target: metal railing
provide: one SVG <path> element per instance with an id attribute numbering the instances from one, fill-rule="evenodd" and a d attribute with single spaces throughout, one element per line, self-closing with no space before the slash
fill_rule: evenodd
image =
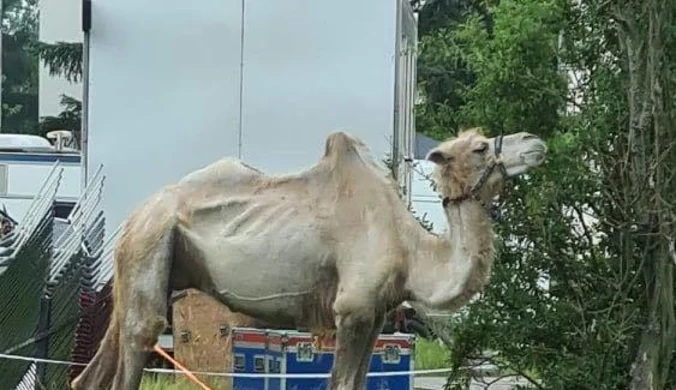
<path id="1" fill-rule="evenodd" d="M 4 255 L 0 262 L 0 323 L 0 350 L 9 352 L 38 355 L 38 344 L 29 341 L 34 338 L 40 324 L 41 300 L 44 294 L 45 281 L 48 275 L 48 268 L 52 253 L 52 235 L 54 212 L 54 202 L 60 183 L 63 171 L 57 163 L 53 167 L 32 203 L 23 220 L 13 232 L 11 241 L 3 250 Z M 35 372 L 34 367 L 25 362 L 12 361 L 3 363 L 0 367 L 0 388 L 9 389 L 19 386 L 26 373 Z"/>
<path id="2" fill-rule="evenodd" d="M 112 273 L 112 242 L 104 242 L 105 215 L 100 208 L 105 178 L 99 167 L 65 222 L 54 217 L 54 204 L 64 170 L 57 162 L 53 167 L 22 221 L 11 234 L 0 241 L 0 352 L 58 360 L 68 360 L 83 353 L 83 346 L 78 344 L 78 337 L 92 340 L 85 354 L 89 356 L 97 340 L 97 331 L 105 326 L 95 322 L 100 317 L 107 321 L 106 308 L 90 304 L 97 302 L 96 296 L 106 291 L 96 291 L 109 280 Z M 17 360 L 9 360 L 0 364 L 0 389 L 18 389 L 67 388 L 73 374 L 70 367 Z M 55 223 L 66 223 L 66 228 L 58 237 L 54 229 Z M 87 298 L 93 294 L 94 300 Z"/>

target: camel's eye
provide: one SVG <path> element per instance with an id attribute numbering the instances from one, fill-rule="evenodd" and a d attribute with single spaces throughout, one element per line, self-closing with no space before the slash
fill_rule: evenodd
<path id="1" fill-rule="evenodd" d="M 487 151 L 489 146 L 488 143 L 484 142 L 473 151 L 476 153 L 482 154 L 485 153 Z"/>

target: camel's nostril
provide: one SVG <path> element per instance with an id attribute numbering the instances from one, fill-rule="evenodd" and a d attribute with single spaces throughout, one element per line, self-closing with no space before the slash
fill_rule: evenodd
<path id="1" fill-rule="evenodd" d="M 523 133 L 521 138 L 525 141 L 526 140 L 530 140 L 539 138 L 535 135 L 530 133 Z"/>

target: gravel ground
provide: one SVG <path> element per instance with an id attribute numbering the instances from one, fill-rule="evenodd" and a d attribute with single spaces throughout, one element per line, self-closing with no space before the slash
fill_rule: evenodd
<path id="1" fill-rule="evenodd" d="M 520 380 L 513 378 L 506 378 L 500 380 L 488 387 L 484 384 L 478 381 L 473 383 L 472 384 L 469 390 L 509 390 L 518 385 L 526 385 L 529 383 L 524 380 Z M 446 382 L 446 377 L 419 377 L 414 379 L 414 388 L 420 390 L 442 390 Z M 485 377 L 485 382 L 489 383 L 496 378 Z"/>

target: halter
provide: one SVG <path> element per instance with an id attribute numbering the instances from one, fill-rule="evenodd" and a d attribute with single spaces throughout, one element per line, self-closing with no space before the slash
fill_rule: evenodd
<path id="1" fill-rule="evenodd" d="M 480 202 L 485 209 L 489 212 L 494 219 L 498 219 L 500 215 L 499 205 L 492 204 L 488 206 L 479 198 L 478 193 L 491 175 L 496 167 L 499 169 L 503 179 L 507 178 L 508 176 L 501 157 L 503 138 L 502 133 L 494 138 L 494 157 L 484 171 L 479 179 L 471 188 L 468 192 L 455 198 L 446 197 L 441 201 L 444 208 L 448 206 L 449 203 L 458 204 L 467 200 L 474 200 Z"/>

